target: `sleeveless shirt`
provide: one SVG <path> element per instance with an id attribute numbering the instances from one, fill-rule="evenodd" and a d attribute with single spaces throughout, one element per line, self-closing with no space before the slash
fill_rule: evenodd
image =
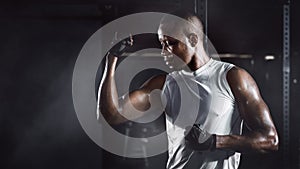
<path id="1" fill-rule="evenodd" d="M 212 169 L 216 168 L 227 169 L 234 169 L 238 168 L 240 159 L 240 153 L 229 150 L 199 151 L 194 151 L 185 146 L 184 135 L 185 127 L 195 124 L 199 124 L 200 128 L 212 134 L 223 135 L 228 135 L 232 134 L 236 135 L 240 135 L 242 130 L 242 121 L 238 111 L 237 110 L 235 99 L 227 82 L 226 77 L 227 72 L 235 65 L 211 59 L 207 63 L 194 72 L 190 72 L 183 70 L 179 71 L 175 71 L 167 75 L 163 89 L 166 118 L 166 128 L 168 140 L 168 159 L 166 168 L 171 169 Z"/>

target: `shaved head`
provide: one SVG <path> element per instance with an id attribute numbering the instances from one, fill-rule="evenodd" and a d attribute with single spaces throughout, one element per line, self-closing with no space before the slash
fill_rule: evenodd
<path id="1" fill-rule="evenodd" d="M 192 33 L 196 34 L 201 42 L 203 41 L 204 34 L 203 25 L 201 21 L 197 15 L 187 11 L 179 10 L 178 11 L 172 12 L 171 15 L 173 15 L 173 16 L 167 15 L 165 15 L 162 19 L 160 23 L 160 27 L 162 27 L 169 32 L 169 31 L 176 34 L 177 35 L 181 34 L 182 35 L 188 36 Z M 183 22 L 174 18 L 174 15 L 183 19 L 187 21 L 188 22 Z"/>

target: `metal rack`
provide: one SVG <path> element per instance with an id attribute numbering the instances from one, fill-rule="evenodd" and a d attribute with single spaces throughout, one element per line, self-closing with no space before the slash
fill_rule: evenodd
<path id="1" fill-rule="evenodd" d="M 284 167 L 285 169 L 289 168 L 289 156 L 290 152 L 289 148 L 290 134 L 289 130 L 290 126 L 290 90 L 289 92 L 290 86 L 290 5 L 289 0 L 283 7 L 283 147 Z"/>

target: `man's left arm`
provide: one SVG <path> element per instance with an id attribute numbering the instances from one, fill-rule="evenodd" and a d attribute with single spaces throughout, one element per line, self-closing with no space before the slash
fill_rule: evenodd
<path id="1" fill-rule="evenodd" d="M 258 152 L 263 153 L 278 150 L 278 137 L 276 129 L 271 117 L 270 112 L 268 107 L 264 101 L 261 96 L 258 88 L 253 78 L 245 70 L 235 67 L 228 71 L 227 76 L 227 80 L 235 98 L 241 116 L 249 130 L 246 134 L 238 135 L 223 135 L 225 136 L 217 135 L 216 138 L 216 149 L 228 149 L 240 152 Z"/>

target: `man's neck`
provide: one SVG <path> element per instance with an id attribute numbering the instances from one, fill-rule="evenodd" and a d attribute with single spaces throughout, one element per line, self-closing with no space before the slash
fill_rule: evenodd
<path id="1" fill-rule="evenodd" d="M 191 71 L 195 71 L 197 70 L 204 65 L 210 60 L 210 56 L 209 58 L 204 50 L 200 50 L 202 51 L 197 52 L 192 58 L 191 62 L 188 65 L 188 66 Z"/>

